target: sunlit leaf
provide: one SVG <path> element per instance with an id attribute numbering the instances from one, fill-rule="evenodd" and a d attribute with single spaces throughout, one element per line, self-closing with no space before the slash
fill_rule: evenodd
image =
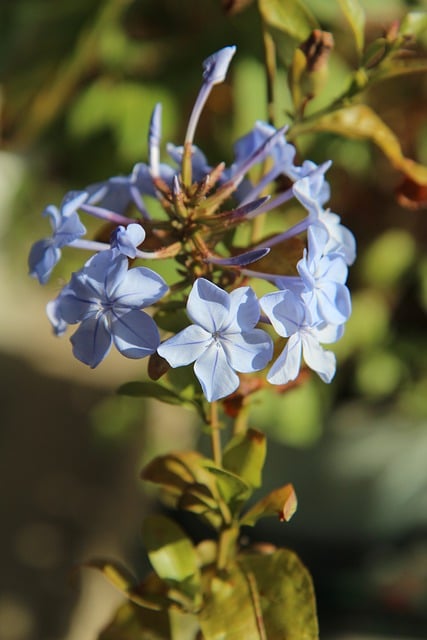
<path id="1" fill-rule="evenodd" d="M 146 518 L 143 525 L 143 539 L 150 561 L 158 576 L 169 584 L 189 597 L 193 599 L 199 594 L 200 578 L 197 553 L 191 541 L 180 527 L 173 520 L 162 515 L 155 514 Z"/>
<path id="2" fill-rule="evenodd" d="M 370 140 L 375 143 L 383 152 L 394 167 L 422 185 L 427 184 L 427 168 L 404 156 L 398 138 L 377 114 L 367 105 L 360 104 L 340 109 L 316 119 L 304 129 L 312 131 L 330 131 L 350 138 Z M 270 255 L 262 260 L 268 259 Z"/>
<path id="3" fill-rule="evenodd" d="M 288 484 L 273 491 L 258 502 L 245 514 L 241 520 L 241 525 L 248 525 L 252 526 L 261 518 L 269 516 L 276 516 L 282 521 L 289 521 L 295 512 L 297 507 L 297 499 L 292 484 Z"/>
<path id="4" fill-rule="evenodd" d="M 167 611 L 156 612 L 145 610 L 130 603 L 126 602 L 117 611 L 113 619 L 103 631 L 98 635 L 98 640 L 135 640 L 135 638 L 142 640 L 171 640 L 169 616 Z"/>
<path id="5" fill-rule="evenodd" d="M 154 586 L 151 580 L 148 590 L 143 583 L 138 583 L 135 577 L 124 567 L 119 562 L 108 559 L 95 559 L 88 562 L 82 566 L 99 570 L 107 580 L 127 598 L 136 604 L 145 608 L 158 611 L 168 605 L 168 600 L 166 596 L 166 591 L 160 584 L 156 583 L 154 588 L 149 588 Z"/>
<path id="6" fill-rule="evenodd" d="M 225 503 L 233 514 L 238 510 L 239 510 L 243 502 L 249 498 L 252 492 L 250 486 L 241 478 L 239 476 L 213 464 L 207 462 L 206 466 L 215 478 L 217 483 L 218 489 L 221 496 Z"/>
<path id="7" fill-rule="evenodd" d="M 226 447 L 223 454 L 223 466 L 230 471 L 241 477 L 245 482 L 254 487 L 260 487 L 262 479 L 262 471 L 264 464 L 266 453 L 266 439 L 263 433 L 251 428 L 245 434 L 234 437 Z"/>
<path id="8" fill-rule="evenodd" d="M 341 8 L 350 26 L 353 33 L 357 50 L 360 55 L 362 51 L 364 44 L 365 11 L 358 0 L 338 0 Z"/>
<path id="9" fill-rule="evenodd" d="M 402 21 L 398 32 L 402 35 L 418 37 L 416 36 L 424 35 L 427 31 L 427 13 L 424 9 L 424 11 L 420 11 L 408 12 Z"/>
<path id="10" fill-rule="evenodd" d="M 288 550 L 282 549 L 270 554 L 240 554 L 239 563 L 245 572 L 250 586 L 251 597 L 262 622 L 265 638 L 293 640 L 318 640 L 318 628 L 314 592 L 311 578 L 307 570 L 295 554 Z"/>
<path id="11" fill-rule="evenodd" d="M 313 28 L 314 29 L 319 26 L 315 18 L 302 1 L 298 0 L 288 0 L 284 3 L 283 0 L 258 0 L 259 9 L 262 17 L 266 25 L 279 29 L 282 33 L 287 35 L 298 41 L 302 41 L 307 38 Z"/>
<path id="12" fill-rule="evenodd" d="M 295 47 L 308 38 L 312 30 L 318 28 L 318 24 L 316 19 L 303 2 L 299 0 L 288 0 L 286 3 L 281 0 L 258 0 L 259 11 L 266 27 L 266 34 L 268 37 L 268 50 L 271 56 L 267 61 L 271 78 L 275 78 L 274 65 L 272 58 L 276 51 L 283 60 L 286 66 L 290 64 Z"/>
<path id="13" fill-rule="evenodd" d="M 248 581 L 244 573 L 238 565 L 227 567 L 227 578 L 221 579 L 215 576 L 211 582 L 211 587 L 205 603 L 199 615 L 199 620 L 204 640 L 259 640 L 260 637 L 256 615 L 252 600 Z"/>

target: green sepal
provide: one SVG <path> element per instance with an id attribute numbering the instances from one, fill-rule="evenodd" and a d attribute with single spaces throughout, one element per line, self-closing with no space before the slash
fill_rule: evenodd
<path id="1" fill-rule="evenodd" d="M 295 512 L 297 507 L 297 500 L 294 489 L 292 484 L 288 484 L 273 491 L 258 502 L 241 518 L 240 523 L 242 525 L 254 526 L 260 518 L 271 516 L 276 516 L 282 521 L 289 521 Z"/>
<path id="2" fill-rule="evenodd" d="M 143 540 L 151 563 L 157 575 L 169 585 L 170 589 L 168 593 L 169 597 L 174 598 L 174 591 L 184 596 L 180 603 L 184 604 L 187 597 L 196 608 L 200 603 L 200 575 L 198 555 L 191 541 L 179 525 L 169 518 L 163 515 L 156 514 L 146 517 L 143 526 Z"/>
<path id="3" fill-rule="evenodd" d="M 244 434 L 235 436 L 224 449 L 222 462 L 225 469 L 232 472 L 238 476 L 249 485 L 255 488 L 261 486 L 262 480 L 262 470 L 264 465 L 266 454 L 266 439 L 264 434 L 254 429 L 250 428 Z"/>

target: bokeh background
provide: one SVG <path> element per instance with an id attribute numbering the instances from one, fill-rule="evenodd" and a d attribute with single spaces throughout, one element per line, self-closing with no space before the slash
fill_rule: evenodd
<path id="1" fill-rule="evenodd" d="M 73 359 L 68 339 L 54 339 L 43 310 L 82 258 L 70 249 L 45 288 L 28 278 L 26 260 L 31 243 L 46 234 L 47 222 L 39 216 L 47 203 L 59 203 L 65 191 L 119 174 L 128 174 L 136 161 L 145 161 L 147 125 L 154 103 L 163 102 L 164 138 L 179 144 L 200 82 L 201 60 L 224 45 L 239 46 L 226 84 L 216 87 L 198 128 L 197 143 L 213 162 L 232 159 L 232 142 L 266 114 L 262 37 L 255 5 L 234 16 L 227 16 L 220 0 L 0 0 L 0 100 L 2 117 L 0 172 L 0 640 L 94 640 L 120 598 L 98 575 L 75 567 L 92 556 L 112 556 L 129 564 L 142 576 L 147 567 L 139 531 L 144 514 L 156 506 L 155 497 L 142 487 L 137 475 L 143 463 L 159 452 L 207 444 L 194 414 L 178 408 L 115 395 L 118 385 L 144 376 L 144 365 L 112 354 L 93 372 Z M 297 140 L 300 158 L 333 159 L 331 207 L 356 234 L 360 256 L 350 275 L 355 310 L 337 350 L 340 365 L 334 383 L 327 387 L 314 378 L 284 395 L 259 395 L 251 423 L 268 434 L 270 447 L 266 471 L 266 488 L 293 481 L 299 500 L 299 510 L 289 526 L 266 522 L 251 535 L 296 549 L 315 577 L 322 639 L 427 638 L 427 304 L 426 211 L 421 199 L 418 210 L 401 207 L 394 196 L 402 178 L 375 147 L 324 133 Z M 427 74 L 419 73 L 385 81 L 369 93 L 368 101 L 399 136 L 405 154 L 427 164 Z M 338 93 L 355 59 L 337 3 L 311 0 L 307 3 L 336 41 L 325 98 Z M 409 9 L 426 10 L 424 2 L 370 0 L 362 2 L 368 13 L 367 38 L 374 38 Z M 418 45 L 426 56 L 427 34 Z"/>

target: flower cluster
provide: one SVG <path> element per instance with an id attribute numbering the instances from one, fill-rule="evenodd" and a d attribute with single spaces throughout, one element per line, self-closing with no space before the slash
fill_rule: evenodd
<path id="1" fill-rule="evenodd" d="M 302 361 L 328 383 L 335 373 L 335 356 L 320 345 L 337 341 L 351 312 L 351 299 L 346 283 L 348 268 L 355 259 L 355 239 L 349 230 L 341 224 L 339 216 L 324 207 L 331 193 L 325 175 L 331 163 L 318 166 L 311 161 L 295 164 L 296 148 L 285 139 L 285 128 L 276 129 L 268 123 L 257 122 L 252 130 L 235 143 L 233 164 L 212 166 L 193 142 L 200 115 L 212 88 L 224 79 L 236 47 L 225 47 L 203 63 L 203 83 L 191 114 L 183 146 L 166 145 L 172 163 L 160 162 L 161 126 L 161 106 L 155 106 L 149 129 L 149 163 L 137 163 L 129 176 L 112 178 L 66 195 L 59 208 L 50 205 L 43 213 L 51 219 L 52 235 L 35 243 L 29 255 L 29 273 L 45 285 L 66 246 L 90 250 L 93 255 L 48 306 L 47 313 L 57 335 L 63 334 L 69 324 L 79 324 L 71 339 L 75 357 L 94 368 L 107 356 L 112 344 L 127 358 L 142 358 L 157 352 L 172 368 L 191 364 L 209 402 L 229 395 L 239 387 L 239 374 L 264 370 L 273 359 L 275 333 L 286 340 L 284 348 L 267 372 L 267 381 L 280 386 L 298 377 Z M 279 212 L 282 205 L 294 198 L 307 213 L 302 220 L 277 234 L 241 249 L 233 245 L 234 231 L 242 224 L 251 225 L 253 220 L 269 211 Z M 162 342 L 154 319 L 141 309 L 148 307 L 166 310 L 171 303 L 185 305 L 191 324 Z M 176 259 L 181 280 L 169 285 L 154 271 L 144 266 L 134 266 L 135 260 L 157 260 L 167 257 Z M 80 219 L 81 212 L 107 221 L 111 232 L 109 243 L 85 239 L 86 229 Z M 270 258 L 283 255 L 290 240 L 297 240 L 302 251 L 290 269 L 280 270 L 284 260 Z M 168 220 L 152 220 L 149 211 L 149 198 L 160 201 Z M 249 283 L 259 278 L 270 283 L 272 291 L 258 298 Z M 288 187 L 270 197 L 264 193 L 287 181 Z M 252 177 L 255 165 L 261 177 L 255 184 Z"/>

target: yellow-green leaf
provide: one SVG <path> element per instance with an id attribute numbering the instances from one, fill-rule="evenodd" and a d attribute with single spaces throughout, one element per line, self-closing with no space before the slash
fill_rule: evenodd
<path id="1" fill-rule="evenodd" d="M 270 516 L 276 516 L 282 521 L 289 521 L 295 512 L 297 507 L 297 500 L 294 489 L 292 484 L 288 484 L 273 491 L 258 502 L 245 514 L 241 520 L 241 525 L 246 525 L 253 526 L 260 518 Z"/>
<path id="2" fill-rule="evenodd" d="M 260 487 L 262 479 L 262 471 L 264 464 L 266 453 L 266 438 L 262 433 L 253 429 L 249 429 L 245 434 L 234 437 L 226 447 L 223 454 L 223 466 L 228 470 L 240 476 L 245 482 L 254 487 Z"/>
<path id="3" fill-rule="evenodd" d="M 305 40 L 309 35 L 312 30 L 318 27 L 317 21 L 313 15 L 307 8 L 305 4 L 299 0 L 288 0 L 285 2 L 282 0 L 258 0 L 259 9 L 264 22 L 268 26 L 273 27 L 288 35 L 298 42 Z"/>
<path id="4" fill-rule="evenodd" d="M 143 540 L 151 563 L 158 576 L 179 591 L 191 598 L 195 598 L 198 593 L 200 585 L 200 576 L 198 558 L 195 548 L 182 529 L 173 520 L 162 515 L 151 515 L 145 519 L 143 527 Z"/>
<path id="5" fill-rule="evenodd" d="M 358 139 L 366 139 L 376 144 L 383 152 L 395 168 L 423 185 L 427 184 L 427 167 L 420 164 L 404 156 L 398 138 L 384 122 L 369 106 L 361 104 L 340 109 L 316 119 L 309 123 L 304 123 L 300 129 L 300 133 L 304 131 L 326 131 L 333 132 L 346 137 Z M 297 133 L 298 124 L 293 131 L 293 135 Z"/>
<path id="6" fill-rule="evenodd" d="M 314 591 L 310 575 L 297 556 L 291 550 L 281 549 L 271 554 L 241 554 L 238 561 L 246 575 L 250 588 L 251 597 L 264 631 L 263 637 L 270 639 L 303 640 L 318 640 L 318 627 Z"/>
<path id="7" fill-rule="evenodd" d="M 199 615 L 199 621 L 204 640 L 260 640 L 260 635 L 255 610 L 252 599 L 248 581 L 242 570 L 238 565 L 227 567 L 227 578 L 221 579 L 213 576 L 210 586 L 210 592 L 207 596 L 205 603 Z"/>
<path id="8" fill-rule="evenodd" d="M 354 36 L 357 52 L 358 50 L 359 55 L 362 53 L 364 45 L 365 11 L 358 0 L 338 0 L 341 8 L 350 26 Z"/>

